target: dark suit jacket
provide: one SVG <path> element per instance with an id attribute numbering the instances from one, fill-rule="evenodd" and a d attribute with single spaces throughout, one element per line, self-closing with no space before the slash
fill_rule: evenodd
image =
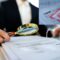
<path id="1" fill-rule="evenodd" d="M 16 31 L 17 27 L 21 25 L 22 25 L 21 20 L 21 19 L 18 9 L 17 5 L 15 0 L 8 0 L 10 1 L 3 2 L 1 6 L 2 6 L 0 10 L 1 10 L 0 13 L 0 28 L 4 28 L 4 26 L 7 30 L 8 31 Z M 32 16 L 31 23 L 35 23 L 38 24 L 39 20 L 38 22 L 39 18 L 39 9 L 38 8 L 34 6 L 30 3 L 31 10 Z M 42 25 L 39 25 L 39 31 L 40 35 L 45 36 L 46 36 L 46 30 L 47 30 L 46 26 Z"/>

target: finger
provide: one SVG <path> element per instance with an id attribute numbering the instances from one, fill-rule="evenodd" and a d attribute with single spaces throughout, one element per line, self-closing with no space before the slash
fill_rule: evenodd
<path id="1" fill-rule="evenodd" d="M 55 37 L 59 36 L 60 30 L 60 28 L 56 28 L 53 32 L 53 36 Z"/>
<path id="2" fill-rule="evenodd" d="M 0 37 L 4 38 L 6 41 L 10 40 L 10 39 L 9 35 L 5 32 L 6 31 L 0 30 Z"/>
<path id="3" fill-rule="evenodd" d="M 3 37 L 5 41 L 9 41 L 10 39 L 9 35 L 5 32 L 6 33 L 3 33 L 2 37 Z"/>
<path id="4" fill-rule="evenodd" d="M 15 34 L 15 32 L 8 32 L 9 37 L 10 36 L 14 36 Z"/>
<path id="5" fill-rule="evenodd" d="M 3 41 L 3 38 L 1 36 L 0 38 L 0 43 L 4 42 Z"/>

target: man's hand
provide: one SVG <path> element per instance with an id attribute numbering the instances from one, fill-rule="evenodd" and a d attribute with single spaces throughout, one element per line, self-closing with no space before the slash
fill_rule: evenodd
<path id="1" fill-rule="evenodd" d="M 60 35 L 60 26 L 56 26 L 53 30 L 52 33 L 53 37 L 59 37 Z"/>
<path id="2" fill-rule="evenodd" d="M 2 43 L 4 41 L 9 41 L 10 39 L 9 35 L 7 35 L 9 34 L 4 31 L 0 29 L 0 43 Z"/>

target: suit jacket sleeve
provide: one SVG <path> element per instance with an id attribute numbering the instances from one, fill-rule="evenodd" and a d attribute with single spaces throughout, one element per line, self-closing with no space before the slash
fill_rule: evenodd
<path id="1" fill-rule="evenodd" d="M 39 25 L 39 32 L 40 36 L 46 37 L 47 27 L 48 26 L 43 25 Z M 52 37 L 52 34 L 50 30 L 47 35 L 48 37 Z"/>
<path id="2" fill-rule="evenodd" d="M 0 8 L 0 29 L 3 29 L 4 27 L 4 19 L 3 14 L 4 16 L 3 11 L 2 7 L 0 7 Z"/>

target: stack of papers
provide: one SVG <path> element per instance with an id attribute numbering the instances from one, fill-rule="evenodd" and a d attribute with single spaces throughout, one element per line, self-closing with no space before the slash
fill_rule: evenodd
<path id="1" fill-rule="evenodd" d="M 60 60 L 60 41 L 58 39 L 50 38 L 43 37 L 37 36 L 23 36 L 19 37 L 11 37 L 11 38 L 10 42 L 5 42 L 7 43 L 2 44 L 2 46 L 1 50 L 4 56 L 5 56 L 5 60 Z"/>

